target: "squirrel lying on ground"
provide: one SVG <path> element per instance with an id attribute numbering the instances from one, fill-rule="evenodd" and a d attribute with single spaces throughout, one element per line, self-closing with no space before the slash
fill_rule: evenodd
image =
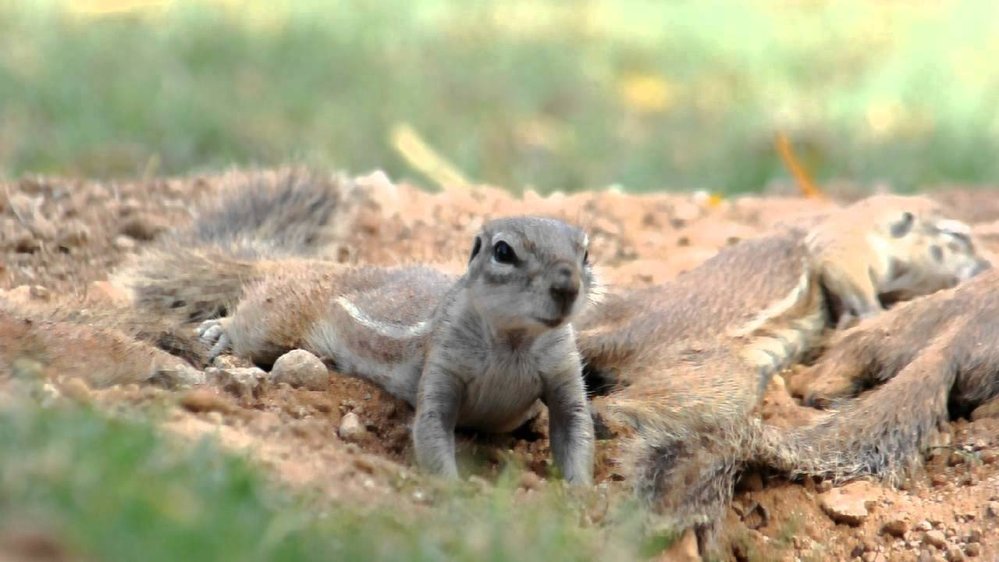
<path id="1" fill-rule="evenodd" d="M 789 227 L 769 236 L 736 244 L 674 281 L 646 289 L 614 295 L 587 311 L 577 324 L 577 338 L 590 375 L 599 375 L 610 390 L 606 411 L 636 428 L 628 462 L 636 492 L 662 515 L 662 524 L 678 529 L 696 528 L 703 547 L 710 549 L 714 527 L 731 497 L 735 475 L 754 458 L 764 440 L 755 411 L 772 376 L 816 349 L 826 331 L 847 315 L 865 318 L 881 310 L 880 298 L 895 300 L 938 291 L 970 278 L 988 267 L 970 239 L 968 226 L 946 218 L 936 205 L 923 197 L 875 196 L 835 212 L 810 230 Z"/>

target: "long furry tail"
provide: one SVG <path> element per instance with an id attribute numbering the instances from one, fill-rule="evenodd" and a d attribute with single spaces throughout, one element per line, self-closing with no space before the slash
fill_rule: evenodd
<path id="1" fill-rule="evenodd" d="M 226 186 L 216 200 L 198 211 L 194 222 L 189 228 L 176 232 L 141 254 L 115 276 L 114 282 L 130 290 L 137 307 L 148 312 L 179 318 L 183 321 L 199 321 L 228 314 L 240 299 L 246 286 L 260 280 L 270 268 L 268 261 L 326 255 L 335 240 L 344 234 L 339 219 L 342 201 L 353 194 L 354 183 L 346 178 L 324 176 L 301 170 L 286 170 L 275 172 L 261 172 L 250 175 L 236 174 L 225 179 Z"/>
<path id="2" fill-rule="evenodd" d="M 199 246 L 210 246 L 223 249 L 243 258 L 294 256 L 312 256 L 322 253 L 342 232 L 337 220 L 345 199 L 351 196 L 355 186 L 353 181 L 343 176 L 328 176 L 302 169 L 286 169 L 270 172 L 257 172 L 252 174 L 234 173 L 224 178 L 225 187 L 215 201 L 201 208 L 193 225 L 187 230 L 177 234 L 176 239 Z"/>
<path id="3" fill-rule="evenodd" d="M 841 481 L 869 474 L 896 485 L 920 463 L 923 453 L 932 445 L 939 429 L 954 413 L 963 413 L 999 395 L 999 283 L 998 273 L 987 273 L 954 289 L 908 303 L 879 317 L 868 327 L 860 326 L 841 340 L 823 361 L 883 384 L 834 410 L 813 423 L 786 433 L 766 431 L 760 453 L 765 463 L 793 475 L 814 475 Z"/>
<path id="4" fill-rule="evenodd" d="M 895 486 L 921 461 L 923 452 L 930 446 L 941 424 L 949 419 L 948 400 L 957 376 L 957 369 L 946 350 L 946 337 L 927 349 L 884 385 L 829 413 L 811 424 L 785 432 L 769 427 L 765 429 L 761 453 L 764 463 L 793 477 L 815 476 L 842 482 L 861 476 L 875 476 Z"/>

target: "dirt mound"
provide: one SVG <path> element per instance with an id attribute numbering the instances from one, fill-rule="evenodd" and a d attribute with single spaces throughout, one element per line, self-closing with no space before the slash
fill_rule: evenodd
<path id="1" fill-rule="evenodd" d="M 764 233 L 777 222 L 809 221 L 833 203 L 777 196 L 719 199 L 691 194 L 628 195 L 614 192 L 514 196 L 501 189 L 481 188 L 429 193 L 374 176 L 367 178 L 368 198 L 351 217 L 342 261 L 388 264 L 416 261 L 444 262 L 459 270 L 476 229 L 489 217 L 525 213 L 557 216 L 587 228 L 592 240 L 590 253 L 607 282 L 624 285 L 644 285 L 669 279 L 701 263 L 724 246 Z M 999 419 L 986 417 L 973 421 L 960 420 L 943 429 L 951 443 L 934 451 L 925 472 L 897 491 L 874 484 L 854 484 L 836 492 L 817 482 L 791 483 L 753 473 L 744 476 L 728 518 L 727 536 L 737 557 L 765 559 L 955 560 L 999 557 Z M 432 501 L 433 489 L 413 471 L 408 427 L 413 412 L 406 404 L 361 381 L 331 374 L 329 390 L 313 391 L 262 381 L 225 384 L 181 392 L 132 385 L 99 391 L 76 387 L 54 391 L 111 409 L 120 404 L 159 405 L 163 428 L 187 439 L 216 434 L 225 445 L 259 460 L 275 478 L 289 483 L 317 485 L 333 500 L 371 506 L 376 500 L 418 506 Z M 97 290 L 118 264 L 168 230 L 190 222 L 192 204 L 222 188 L 222 179 L 206 178 L 109 183 L 32 178 L 0 186 L 0 290 L 31 284 L 17 294 L 28 299 Z M 546 424 L 542 418 L 510 436 L 461 435 L 458 452 L 463 469 L 489 480 L 511 462 L 522 467 L 521 487 L 527 490 L 545 485 L 549 467 Z M 991 251 L 999 250 L 999 204 L 989 191 L 948 191 L 935 194 L 973 224 Z M 622 468 L 616 465 L 618 441 L 599 440 L 597 481 L 613 494 L 627 495 Z M 808 416 L 776 383 L 763 408 L 770 423 L 787 424 Z M 222 371 L 250 367 L 233 363 L 216 366 Z"/>

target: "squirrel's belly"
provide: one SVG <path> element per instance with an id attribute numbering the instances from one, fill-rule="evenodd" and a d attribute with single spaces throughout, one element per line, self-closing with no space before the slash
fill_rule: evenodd
<path id="1" fill-rule="evenodd" d="M 505 380 L 485 377 L 470 384 L 467 388 L 466 397 L 459 414 L 458 426 L 482 431 L 502 433 L 514 430 L 540 411 L 540 398 L 542 389 L 540 380 L 533 377 L 528 379 L 508 376 Z"/>

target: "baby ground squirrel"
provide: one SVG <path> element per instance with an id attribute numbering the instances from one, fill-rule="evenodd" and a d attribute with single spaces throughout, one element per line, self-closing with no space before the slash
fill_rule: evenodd
<path id="1" fill-rule="evenodd" d="M 871 474 L 894 484 L 900 483 L 930 445 L 939 425 L 956 415 L 965 415 L 999 396 L 999 271 L 992 269 L 955 288 L 902 304 L 841 334 L 808 373 L 822 383 L 823 397 L 839 399 L 835 409 L 809 424 L 763 441 L 759 458 L 764 464 L 797 475 L 814 475 L 839 481 Z M 865 387 L 875 387 L 854 400 L 848 397 Z"/>
<path id="2" fill-rule="evenodd" d="M 679 529 L 694 527 L 706 549 L 731 495 L 735 476 L 766 443 L 754 410 L 773 375 L 816 349 L 824 332 L 846 315 L 865 317 L 881 309 L 880 298 L 909 298 L 949 287 L 985 269 L 988 264 L 976 251 L 967 226 L 947 218 L 937 205 L 924 198 L 876 196 L 835 212 L 810 229 L 788 228 L 762 238 L 739 243 L 668 284 L 613 295 L 584 313 L 577 325 L 580 349 L 591 376 L 600 376 L 610 391 L 605 412 L 636 428 L 628 465 L 637 494 L 662 514 L 662 524 Z"/>
<path id="3" fill-rule="evenodd" d="M 416 407 L 413 438 L 418 463 L 432 473 L 455 477 L 454 428 L 458 426 L 493 432 L 510 432 L 537 413 L 539 398 L 549 409 L 551 450 L 556 464 L 569 483 L 586 484 L 592 479 L 593 433 L 571 321 L 590 297 L 593 279 L 587 256 L 587 238 L 581 230 L 551 218 L 515 217 L 489 221 L 475 238 L 466 274 L 457 279 L 434 269 L 418 266 L 386 268 L 337 266 L 291 268 L 250 287 L 230 317 L 204 322 L 199 331 L 215 344 L 213 354 L 228 348 L 263 365 L 289 349 L 302 348 L 328 359 L 339 372 L 370 380 Z"/>

